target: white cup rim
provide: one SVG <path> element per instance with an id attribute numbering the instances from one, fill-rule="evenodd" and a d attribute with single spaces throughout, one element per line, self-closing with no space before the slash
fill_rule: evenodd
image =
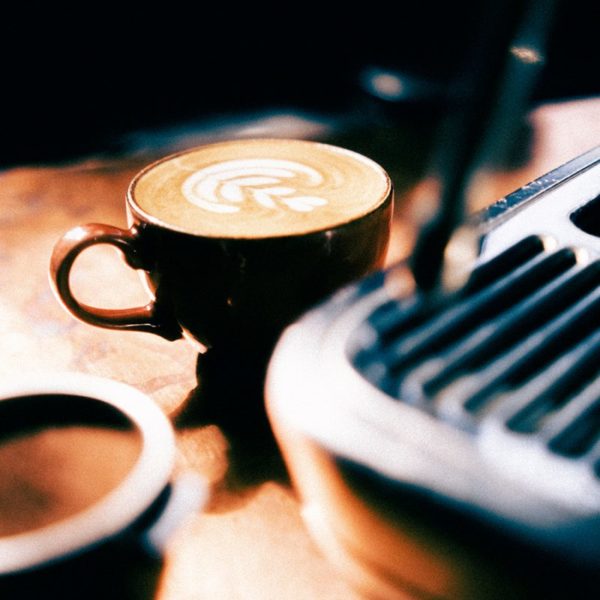
<path id="1" fill-rule="evenodd" d="M 141 449 L 137 461 L 123 480 L 97 502 L 72 516 L 43 527 L 9 536 L 0 537 L 0 575 L 28 570 L 65 557 L 100 543 L 124 530 L 148 509 L 168 484 L 173 468 L 175 453 L 175 438 L 170 422 L 160 409 L 148 396 L 128 385 L 96 376 L 76 373 L 34 373 L 2 382 L 0 386 L 0 402 L 21 397 L 41 395 L 69 395 L 89 398 L 93 401 L 103 402 L 123 413 L 139 431 L 142 439 Z"/>

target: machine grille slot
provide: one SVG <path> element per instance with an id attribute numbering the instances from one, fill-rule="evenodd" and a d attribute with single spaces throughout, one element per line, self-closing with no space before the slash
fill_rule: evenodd
<path id="1" fill-rule="evenodd" d="M 600 196 L 599 196 L 574 212 L 570 217 L 572 222 L 581 230 L 592 235 L 600 236 Z"/>
<path id="2" fill-rule="evenodd" d="M 572 458 L 580 457 L 586 453 L 597 443 L 600 438 L 600 401 L 597 399 L 595 403 L 574 420 L 564 431 L 553 439 L 550 443 L 550 448 L 557 453 Z"/>

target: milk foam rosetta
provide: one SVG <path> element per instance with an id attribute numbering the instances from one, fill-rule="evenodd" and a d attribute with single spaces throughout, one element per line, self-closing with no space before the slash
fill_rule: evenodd
<path id="1" fill-rule="evenodd" d="M 386 201 L 391 196 L 391 185 L 385 172 L 374 162 L 358 154 L 335 147 L 313 142 L 289 140 L 240 140 L 204 146 L 163 160 L 143 171 L 133 182 L 129 192 L 133 206 L 149 218 L 191 233 L 217 237 L 244 237 L 255 238 L 306 233 L 341 224 L 367 214 Z"/>
<path id="2" fill-rule="evenodd" d="M 182 191 L 187 200 L 205 210 L 218 213 L 235 213 L 245 209 L 244 204 L 254 202 L 268 209 L 291 210 L 301 212 L 311 211 L 320 206 L 328 204 L 327 199 L 317 196 L 306 196 L 301 189 L 306 186 L 312 186 L 318 190 L 324 179 L 318 171 L 298 162 L 261 158 L 226 161 L 212 166 L 200 169 L 187 178 L 182 185 Z M 295 179 L 300 179 L 300 183 L 296 183 Z M 301 180 L 306 177 L 307 183 Z"/>

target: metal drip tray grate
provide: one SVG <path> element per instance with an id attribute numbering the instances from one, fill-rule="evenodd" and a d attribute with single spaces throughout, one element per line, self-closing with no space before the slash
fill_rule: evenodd
<path id="1" fill-rule="evenodd" d="M 432 300 L 415 298 L 406 302 L 389 302 L 376 308 L 349 339 L 351 360 L 356 369 L 375 386 L 399 401 L 414 405 L 463 429 L 474 431 L 487 419 L 499 420 L 515 434 L 542 436 L 552 452 L 569 457 L 580 457 L 596 451 L 600 432 L 600 314 L 600 260 L 590 260 L 587 253 L 571 248 L 548 251 L 539 236 L 531 236 L 516 244 L 476 270 L 465 289 L 451 297 Z"/>

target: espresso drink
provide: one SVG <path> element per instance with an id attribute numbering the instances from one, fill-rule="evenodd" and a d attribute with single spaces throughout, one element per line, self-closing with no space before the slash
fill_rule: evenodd
<path id="1" fill-rule="evenodd" d="M 211 372 L 226 383 L 255 381 L 252 392 L 240 392 L 239 397 L 259 396 L 264 369 L 272 348 L 284 328 L 307 309 L 342 286 L 383 265 L 389 239 L 392 210 L 392 185 L 385 171 L 373 161 L 351 151 L 310 141 L 266 139 L 233 141 L 202 146 L 158 161 L 140 172 L 131 183 L 125 203 L 130 230 L 99 224 L 80 225 L 64 235 L 55 248 L 51 263 L 51 278 L 56 294 L 71 313 L 87 323 L 108 328 L 155 333 L 171 341 L 183 336 L 202 345 L 201 385 L 206 391 Z M 141 271 L 153 299 L 145 306 L 111 311 L 81 303 L 70 290 L 70 270 L 80 251 L 97 243 L 112 244 L 122 250 L 129 265 Z"/>
<path id="2" fill-rule="evenodd" d="M 328 145 L 296 140 L 273 140 L 269 139 L 226 142 L 209 145 L 165 159 L 149 167 L 136 177 L 130 189 L 130 198 L 150 220 L 158 220 L 180 230 L 196 235 L 231 238 L 263 238 L 304 234 L 341 225 L 369 213 L 389 197 L 391 185 L 386 174 L 375 162 L 353 152 Z"/>
<path id="3" fill-rule="evenodd" d="M 19 431 L 2 437 L 0 441 L 0 536 L 14 535 L 46 526 L 69 517 L 89 507 L 117 486 L 132 468 L 141 451 L 141 436 L 134 430 L 111 429 L 107 426 L 81 425 L 51 426 Z"/>

